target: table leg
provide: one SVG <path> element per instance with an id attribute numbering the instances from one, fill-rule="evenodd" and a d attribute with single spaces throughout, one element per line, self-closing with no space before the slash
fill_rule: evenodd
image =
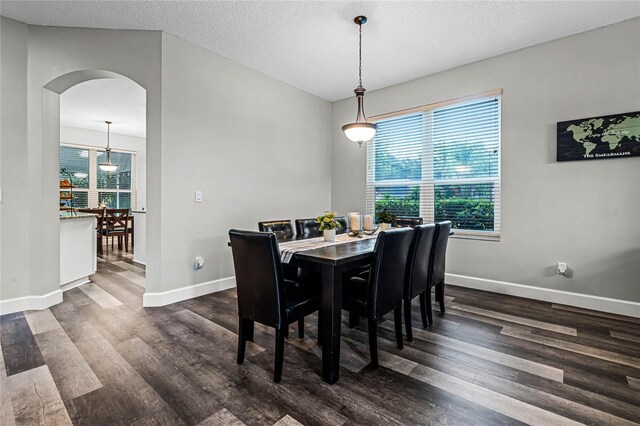
<path id="1" fill-rule="evenodd" d="M 342 273 L 331 265 L 323 265 L 321 270 L 322 282 L 322 295 L 321 299 L 322 319 L 322 377 L 325 382 L 332 384 L 338 381 L 340 361 L 341 319 L 342 285 Z"/>

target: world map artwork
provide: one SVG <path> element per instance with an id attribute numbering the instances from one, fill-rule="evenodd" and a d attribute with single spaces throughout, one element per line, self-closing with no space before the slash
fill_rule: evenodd
<path id="1" fill-rule="evenodd" d="M 557 161 L 567 161 L 601 159 L 640 156 L 640 111 L 634 112 L 574 120 L 557 123 Z"/>

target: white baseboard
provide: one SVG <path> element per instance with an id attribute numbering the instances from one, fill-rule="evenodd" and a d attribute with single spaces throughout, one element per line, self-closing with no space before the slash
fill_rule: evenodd
<path id="1" fill-rule="evenodd" d="M 133 261 L 135 263 L 137 263 L 146 267 L 146 263 L 139 260 L 137 260 L 134 256 Z"/>
<path id="2" fill-rule="evenodd" d="M 591 295 L 582 294 L 559 290 L 531 286 L 507 282 L 486 279 L 453 274 L 446 273 L 445 283 L 452 285 L 510 295 L 593 310 L 640 318 L 640 303 L 636 302 Z"/>
<path id="3" fill-rule="evenodd" d="M 61 290 L 64 292 L 77 287 L 83 284 L 85 284 L 91 282 L 88 276 L 73 281 L 61 286 Z"/>
<path id="4" fill-rule="evenodd" d="M 222 291 L 236 286 L 235 276 L 220 279 L 197 284 L 163 292 L 150 293 L 146 292 L 143 296 L 143 307 L 155 307 L 162 306 L 197 297 L 207 294 Z"/>
<path id="5" fill-rule="evenodd" d="M 63 302 L 63 293 L 61 289 L 59 289 L 41 296 L 27 296 L 11 299 L 4 300 L 0 301 L 0 315 L 3 315 L 28 310 L 42 310 L 59 303 Z"/>

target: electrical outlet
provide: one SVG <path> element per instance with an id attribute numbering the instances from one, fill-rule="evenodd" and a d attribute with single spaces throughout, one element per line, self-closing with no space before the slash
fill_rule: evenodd
<path id="1" fill-rule="evenodd" d="M 567 275 L 568 267 L 567 263 L 563 262 L 558 262 L 557 265 L 557 273 L 560 275 Z"/>
<path id="2" fill-rule="evenodd" d="M 194 270 L 197 270 L 195 271 L 202 269 L 204 266 L 204 259 L 202 256 L 198 256 L 195 258 L 194 265 Z"/>

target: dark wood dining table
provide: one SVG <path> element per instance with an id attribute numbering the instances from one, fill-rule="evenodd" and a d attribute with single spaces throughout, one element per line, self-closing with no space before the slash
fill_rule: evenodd
<path id="1" fill-rule="evenodd" d="M 343 285 L 342 278 L 344 272 L 369 264 L 372 256 L 376 240 L 375 238 L 364 240 L 353 237 L 353 241 L 332 246 L 301 251 L 294 253 L 288 264 L 319 271 L 321 275 L 322 291 L 321 300 L 322 322 L 319 333 L 322 333 L 322 379 L 326 382 L 332 384 L 338 381 L 339 377 L 340 357 L 341 330 L 342 290 Z M 282 239 L 278 242 L 284 242 L 301 239 L 295 238 Z"/>

